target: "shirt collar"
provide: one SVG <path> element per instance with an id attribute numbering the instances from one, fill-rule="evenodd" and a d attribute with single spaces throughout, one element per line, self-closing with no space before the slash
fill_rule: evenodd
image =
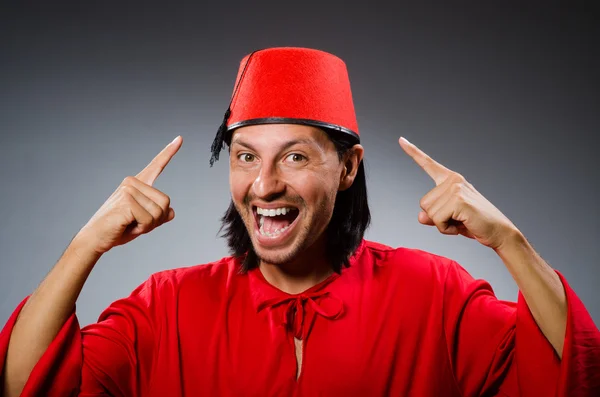
<path id="1" fill-rule="evenodd" d="M 305 310 L 311 310 L 328 319 L 336 319 L 343 314 L 344 306 L 342 300 L 330 293 L 327 289 L 329 285 L 344 274 L 344 268 L 341 274 L 334 273 L 324 280 L 301 293 L 295 294 L 290 294 L 283 291 L 270 284 L 265 278 L 259 268 L 254 268 L 248 272 L 249 288 L 253 305 L 257 313 L 265 309 L 283 308 L 284 312 L 282 320 L 284 325 L 293 332 L 298 339 L 302 339 Z M 365 245 L 365 240 L 362 241 L 350 259 L 350 267 L 360 255 Z"/>
<path id="2" fill-rule="evenodd" d="M 267 281 L 258 267 L 248 271 L 249 284 L 251 297 L 254 308 L 258 311 L 264 308 L 265 304 L 273 300 L 298 297 L 303 294 L 313 296 L 324 289 L 330 284 L 338 278 L 344 276 L 344 272 L 349 269 L 342 269 L 342 274 L 334 273 L 326 279 L 303 292 L 299 294 L 289 294 L 279 289 L 272 285 Z M 363 239 L 349 260 L 350 268 L 361 254 L 367 242 Z"/>

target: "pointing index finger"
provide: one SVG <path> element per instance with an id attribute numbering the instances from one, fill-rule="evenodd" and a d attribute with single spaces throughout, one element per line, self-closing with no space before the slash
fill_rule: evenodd
<path id="1" fill-rule="evenodd" d="M 136 178 L 145 183 L 151 186 L 167 165 L 171 159 L 178 151 L 182 144 L 182 136 L 178 136 L 159 153 L 153 159 L 141 172 L 136 175 Z"/>
<path id="2" fill-rule="evenodd" d="M 434 160 L 428 155 L 413 144 L 409 142 L 406 138 L 401 137 L 399 140 L 400 145 L 405 152 L 433 179 L 437 186 L 439 185 L 453 172 Z"/>

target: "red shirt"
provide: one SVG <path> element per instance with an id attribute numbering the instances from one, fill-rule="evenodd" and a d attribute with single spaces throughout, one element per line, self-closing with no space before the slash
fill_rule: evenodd
<path id="1" fill-rule="evenodd" d="M 560 273 L 568 300 L 568 321 L 562 362 L 537 326 L 521 294 L 516 303 L 497 300 L 488 282 L 474 279 L 455 261 L 416 249 L 392 248 L 364 240 L 351 260 L 351 266 L 301 294 L 289 295 L 268 284 L 258 269 L 240 275 L 239 262 L 229 257 L 215 263 L 157 272 L 125 298 L 112 303 L 101 315 L 97 323 L 80 328 L 74 312 L 33 370 L 22 395 L 66 396 L 80 391 L 81 395 L 166 396 L 467 396 L 488 395 L 511 396 L 600 396 L 600 334 L 585 308 Z M 0 363 L 4 363 L 9 337 L 23 300 L 0 334 Z M 296 380 L 295 334 L 303 339 L 303 357 L 300 378 Z"/>

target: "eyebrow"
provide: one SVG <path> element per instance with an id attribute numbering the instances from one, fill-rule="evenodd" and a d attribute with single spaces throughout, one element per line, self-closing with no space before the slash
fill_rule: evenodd
<path id="1" fill-rule="evenodd" d="M 302 138 L 303 139 L 298 139 L 286 142 L 286 143 L 282 145 L 279 151 L 283 151 L 291 147 L 299 144 L 303 144 L 314 145 L 315 142 L 313 140 Z M 235 143 L 236 144 L 243 146 L 253 151 L 257 151 L 251 144 L 246 142 L 241 139 L 237 139 L 232 142 L 232 147 Z"/>

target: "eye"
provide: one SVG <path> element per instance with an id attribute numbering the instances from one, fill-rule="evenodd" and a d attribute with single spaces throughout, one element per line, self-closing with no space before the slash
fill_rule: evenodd
<path id="1" fill-rule="evenodd" d="M 239 159 L 243 162 L 248 163 L 252 162 L 255 160 L 255 156 L 253 154 L 247 153 L 242 153 L 238 155 L 238 159 Z"/>
<path id="2" fill-rule="evenodd" d="M 299 163 L 306 160 L 306 157 L 300 154 L 296 153 L 291 153 L 293 154 L 289 154 L 286 158 L 286 161 L 289 161 L 295 163 Z"/>

